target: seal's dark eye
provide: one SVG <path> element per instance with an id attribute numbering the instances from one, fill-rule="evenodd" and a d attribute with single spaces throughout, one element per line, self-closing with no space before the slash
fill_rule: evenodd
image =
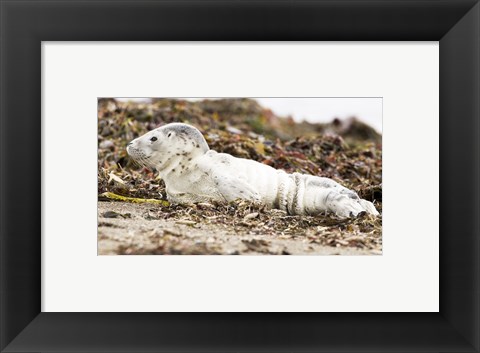
<path id="1" fill-rule="evenodd" d="M 173 132 L 169 132 L 167 136 L 169 139 L 171 137 L 172 133 Z"/>
<path id="2" fill-rule="evenodd" d="M 149 140 L 153 142 L 156 141 L 157 141 L 157 137 L 153 136 L 155 137 L 153 137 Z"/>

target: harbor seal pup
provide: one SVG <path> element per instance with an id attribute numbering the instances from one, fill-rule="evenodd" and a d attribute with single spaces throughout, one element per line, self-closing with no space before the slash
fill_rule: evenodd
<path id="1" fill-rule="evenodd" d="M 155 129 L 128 143 L 127 152 L 138 163 L 150 168 L 155 168 L 165 183 L 168 200 L 173 203 L 187 203 L 204 202 L 212 200 L 229 202 L 238 199 L 248 200 L 284 210 L 291 214 L 301 214 L 315 215 L 325 211 L 332 212 L 341 217 L 352 217 L 364 212 L 375 215 L 379 214 L 372 202 L 361 199 L 355 192 L 344 187 L 331 179 L 298 173 L 288 174 L 282 170 L 277 170 L 269 166 L 252 160 L 236 157 L 211 150 L 201 132 L 193 126 L 181 123 L 171 123 Z"/>

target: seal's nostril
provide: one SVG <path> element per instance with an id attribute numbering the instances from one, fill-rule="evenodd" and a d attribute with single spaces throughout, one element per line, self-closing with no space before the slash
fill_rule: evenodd
<path id="1" fill-rule="evenodd" d="M 130 142 L 126 145 L 129 146 L 134 142 Z"/>

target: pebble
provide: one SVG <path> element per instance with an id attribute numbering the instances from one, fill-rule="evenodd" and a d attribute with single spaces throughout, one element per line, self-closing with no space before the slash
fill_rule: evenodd
<path id="1" fill-rule="evenodd" d="M 115 146 L 114 143 L 110 140 L 105 140 L 101 142 L 99 146 L 102 149 L 108 149 L 113 150 Z"/>

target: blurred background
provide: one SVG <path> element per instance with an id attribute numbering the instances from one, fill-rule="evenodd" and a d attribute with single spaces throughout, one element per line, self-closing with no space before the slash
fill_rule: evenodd
<path id="1" fill-rule="evenodd" d="M 285 117 L 290 117 L 297 123 L 304 121 L 311 123 L 329 123 L 336 119 L 343 121 L 354 118 L 369 125 L 375 129 L 378 133 L 382 133 L 382 97 L 356 97 L 352 98 L 344 97 L 332 97 L 328 98 L 254 98 L 261 106 L 269 108 L 275 115 Z M 127 98 L 117 98 L 118 101 L 147 102 L 151 102 L 150 98 Z M 188 101 L 200 101 L 206 98 L 178 98 Z M 208 98 L 212 100 L 217 100 L 222 98 Z"/>

